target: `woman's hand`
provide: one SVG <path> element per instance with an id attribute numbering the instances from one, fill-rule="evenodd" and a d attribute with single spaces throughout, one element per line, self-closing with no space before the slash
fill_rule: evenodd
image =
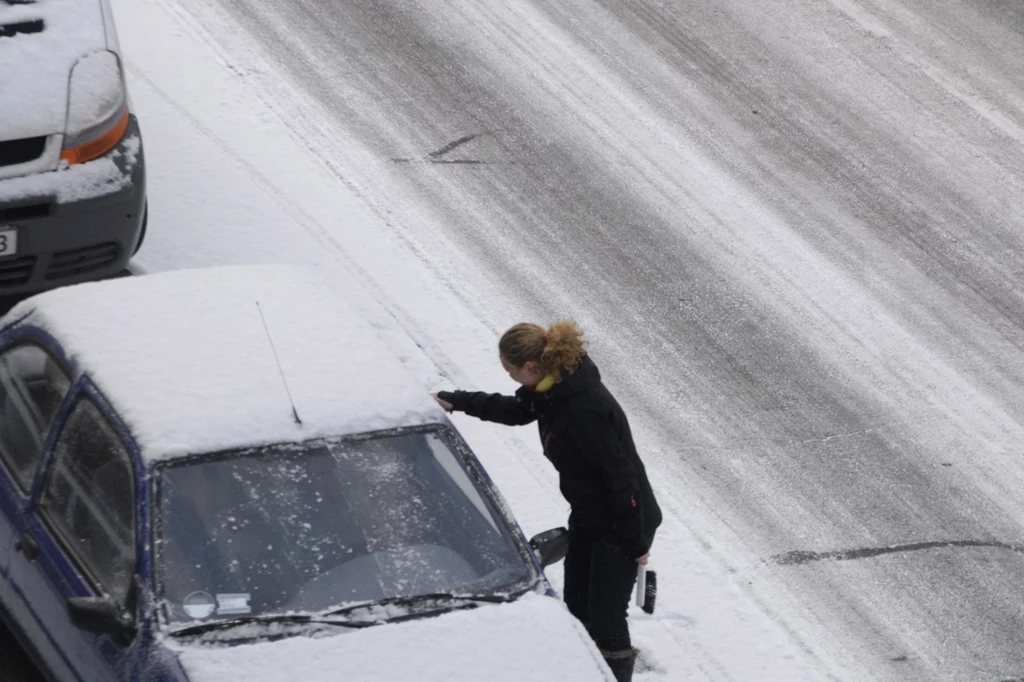
<path id="1" fill-rule="evenodd" d="M 639 564 L 647 565 L 648 563 L 649 557 L 649 553 L 647 553 L 640 557 L 636 558 L 636 562 Z"/>
<path id="2" fill-rule="evenodd" d="M 452 412 L 453 408 L 452 404 L 438 397 L 438 393 L 435 392 L 431 394 L 437 403 L 447 412 Z"/>

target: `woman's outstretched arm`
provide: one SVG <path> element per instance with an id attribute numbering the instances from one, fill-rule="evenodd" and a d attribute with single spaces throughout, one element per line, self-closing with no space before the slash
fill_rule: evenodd
<path id="1" fill-rule="evenodd" d="M 508 396 L 496 393 L 474 392 L 457 390 L 453 391 L 441 391 L 433 395 L 444 408 L 450 411 L 460 411 L 483 420 L 514 426 L 528 424 L 536 420 L 537 416 L 530 404 L 516 396 Z"/>

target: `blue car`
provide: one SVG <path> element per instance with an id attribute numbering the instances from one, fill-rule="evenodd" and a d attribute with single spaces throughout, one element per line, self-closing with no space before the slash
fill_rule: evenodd
<path id="1" fill-rule="evenodd" d="M 559 542 L 530 544 L 468 446 L 416 377 L 423 359 L 360 295 L 314 269 L 285 266 L 239 266 L 157 274 L 67 287 L 28 298 L 0 319 L 0 616 L 47 678 L 63 682 L 335 680 L 613 680 L 584 629 L 555 596 L 541 569 L 565 553 Z"/>

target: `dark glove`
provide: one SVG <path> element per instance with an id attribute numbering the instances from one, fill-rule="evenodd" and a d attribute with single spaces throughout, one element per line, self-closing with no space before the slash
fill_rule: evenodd
<path id="1" fill-rule="evenodd" d="M 453 406 L 450 411 L 454 411 L 458 409 L 456 405 L 456 392 L 452 391 L 437 391 L 437 397 Z"/>

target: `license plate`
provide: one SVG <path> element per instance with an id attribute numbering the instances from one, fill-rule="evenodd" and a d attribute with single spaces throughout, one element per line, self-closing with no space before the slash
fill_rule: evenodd
<path id="1" fill-rule="evenodd" d="M 17 254 L 17 229 L 0 227 L 0 257 L 7 256 L 12 256 Z"/>

